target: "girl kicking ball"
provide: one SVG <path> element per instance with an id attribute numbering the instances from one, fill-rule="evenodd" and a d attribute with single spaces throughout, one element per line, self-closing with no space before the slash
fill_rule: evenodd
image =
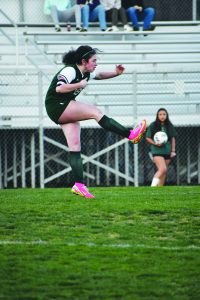
<path id="1" fill-rule="evenodd" d="M 67 141 L 68 146 L 70 150 L 70 166 L 71 166 L 74 179 L 74 184 L 72 188 L 72 193 L 88 198 L 95 198 L 88 190 L 84 184 L 83 175 L 83 166 L 81 156 L 80 127 L 79 121 L 93 119 L 103 128 L 108 131 L 114 132 L 129 140 L 134 143 L 138 143 L 146 129 L 146 122 L 144 119 L 135 129 L 130 130 L 120 124 L 113 119 L 103 114 L 100 109 L 93 105 L 88 104 L 76 101 L 76 97 L 86 86 L 89 80 L 92 79 L 99 80 L 111 78 L 121 75 L 124 71 L 124 67 L 121 65 L 116 65 L 114 72 L 104 72 L 96 73 L 95 70 L 97 66 L 97 59 L 96 55 L 99 51 L 87 45 L 84 45 L 75 50 L 71 50 L 63 56 L 64 67 L 55 75 L 48 89 L 45 102 L 47 113 L 51 120 L 60 125 Z"/>

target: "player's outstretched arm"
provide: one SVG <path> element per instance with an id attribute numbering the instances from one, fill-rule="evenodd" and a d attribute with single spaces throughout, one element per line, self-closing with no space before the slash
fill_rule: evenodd
<path id="1" fill-rule="evenodd" d="M 119 64 L 121 65 L 116 65 L 115 70 L 116 71 L 110 72 L 101 72 L 97 73 L 94 79 L 99 80 L 112 78 L 120 75 L 124 72 L 125 69 L 123 65 Z"/>

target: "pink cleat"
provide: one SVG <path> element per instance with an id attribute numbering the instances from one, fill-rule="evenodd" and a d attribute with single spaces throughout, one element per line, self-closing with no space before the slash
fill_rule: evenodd
<path id="1" fill-rule="evenodd" d="M 73 191 L 71 192 L 77 195 L 79 195 L 86 198 L 95 198 L 93 194 L 92 196 L 91 192 L 90 194 L 86 186 L 85 185 L 81 183 L 75 182 L 75 185 L 73 186 L 71 191 Z"/>
<path id="2" fill-rule="evenodd" d="M 146 130 L 146 120 L 143 120 L 137 127 L 130 131 L 130 136 L 128 138 L 132 143 L 137 144 L 141 139 Z"/>

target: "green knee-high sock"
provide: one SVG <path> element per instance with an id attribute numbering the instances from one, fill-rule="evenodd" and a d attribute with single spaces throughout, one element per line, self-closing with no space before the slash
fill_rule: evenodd
<path id="1" fill-rule="evenodd" d="M 124 137 L 128 138 L 130 134 L 130 130 L 126 128 L 113 119 L 108 117 L 105 115 L 104 115 L 99 122 L 99 125 L 105 129 L 105 130 L 113 132 L 118 134 Z"/>
<path id="2" fill-rule="evenodd" d="M 76 182 L 83 183 L 83 166 L 82 162 L 81 153 L 79 152 L 74 152 L 70 151 L 70 157 L 69 162 L 72 169 L 72 171 L 75 183 Z"/>

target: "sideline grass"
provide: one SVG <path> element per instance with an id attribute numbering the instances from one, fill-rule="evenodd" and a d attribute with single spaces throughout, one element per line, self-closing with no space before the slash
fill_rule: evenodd
<path id="1" fill-rule="evenodd" d="M 64 300 L 91 300 L 96 299 L 111 300 L 115 299 L 126 300 L 155 299 L 200 300 L 200 186 L 194 187 L 132 188 L 104 188 L 90 189 L 95 195 L 96 199 L 86 199 L 71 194 L 69 189 L 38 189 L 0 190 L 0 299 L 7 300 L 49 300 L 53 299 Z"/>

